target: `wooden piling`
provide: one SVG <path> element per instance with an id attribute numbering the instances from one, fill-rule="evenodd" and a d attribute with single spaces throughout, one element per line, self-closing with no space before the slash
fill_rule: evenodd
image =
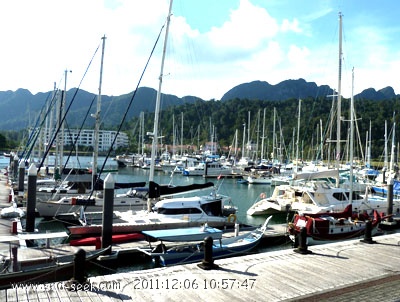
<path id="1" fill-rule="evenodd" d="M 307 231 L 305 227 L 302 227 L 298 236 L 298 246 L 294 251 L 294 252 L 302 254 L 309 254 L 313 252 L 309 250 L 308 251 L 307 240 Z"/>
<path id="2" fill-rule="evenodd" d="M 113 216 L 113 212 L 114 194 L 115 182 L 111 174 L 108 174 L 104 182 L 104 198 L 102 218 L 102 235 L 101 248 L 105 248 L 112 245 L 112 232 Z M 111 255 L 111 249 L 106 253 Z"/>
<path id="3" fill-rule="evenodd" d="M 35 224 L 35 216 L 36 200 L 36 196 L 37 174 L 37 169 L 34 164 L 31 164 L 31 165 L 28 170 L 28 179 L 27 200 L 26 221 L 26 232 L 34 232 Z"/>
<path id="4" fill-rule="evenodd" d="M 198 264 L 198 268 L 199 267 L 205 270 L 217 269 L 218 267 L 218 265 L 214 264 L 213 255 L 213 238 L 209 236 L 204 239 L 204 258 L 202 262 L 203 263 Z"/>
<path id="5" fill-rule="evenodd" d="M 19 165 L 19 169 L 18 176 L 19 174 L 18 183 L 18 193 L 22 193 L 23 195 L 24 189 L 25 171 L 25 165 L 23 161 L 21 160 Z"/>

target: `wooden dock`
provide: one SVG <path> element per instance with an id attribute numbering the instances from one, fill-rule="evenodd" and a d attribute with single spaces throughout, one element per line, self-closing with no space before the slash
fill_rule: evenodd
<path id="1" fill-rule="evenodd" d="M 268 252 L 239 257 L 217 260 L 218 269 L 204 270 L 196 264 L 192 264 L 108 275 L 88 278 L 88 284 L 76 285 L 72 289 L 80 288 L 77 292 L 66 288 L 66 282 L 52 283 L 35 287 L 16 288 L 0 291 L 0 301 L 7 301 L 59 301 L 203 301 L 296 301 L 303 299 L 314 301 L 329 297 L 328 301 L 345 301 L 344 297 L 354 298 L 355 294 L 369 301 L 397 301 L 400 297 L 400 261 L 398 261 L 400 233 L 375 237 L 375 244 L 362 243 L 359 239 L 335 243 L 308 247 L 312 253 L 306 254 L 297 253 L 292 249 Z"/>

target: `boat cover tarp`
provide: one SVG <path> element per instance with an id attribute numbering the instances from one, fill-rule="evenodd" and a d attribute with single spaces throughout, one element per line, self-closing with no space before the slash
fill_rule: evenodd
<path id="1" fill-rule="evenodd" d="M 396 193 L 394 194 L 398 194 L 399 191 L 400 193 L 400 181 L 396 180 L 392 180 L 394 181 L 393 186 L 393 191 Z"/>
<path id="2" fill-rule="evenodd" d="M 339 172 L 337 169 L 334 169 L 325 171 L 310 172 L 294 173 L 292 177 L 294 180 L 305 179 L 313 179 L 326 178 L 333 177 L 338 178 L 339 176 Z"/>
<path id="3" fill-rule="evenodd" d="M 179 228 L 175 229 L 155 230 L 148 230 L 142 231 L 143 234 L 150 237 L 165 241 L 187 241 L 189 237 L 191 241 L 202 241 L 205 237 L 210 236 L 214 239 L 222 239 L 222 231 L 218 229 L 208 227 L 204 229 L 200 227 L 192 227 L 190 228 Z"/>

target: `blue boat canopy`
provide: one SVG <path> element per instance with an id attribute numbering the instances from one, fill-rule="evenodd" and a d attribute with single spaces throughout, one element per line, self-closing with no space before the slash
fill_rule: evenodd
<path id="1" fill-rule="evenodd" d="M 142 231 L 143 234 L 150 237 L 163 241 L 172 241 L 176 242 L 193 241 L 201 241 L 205 238 L 209 236 L 214 239 L 222 239 L 222 230 L 210 227 L 189 227 L 187 228 L 168 229 L 162 230 L 152 230 Z"/>

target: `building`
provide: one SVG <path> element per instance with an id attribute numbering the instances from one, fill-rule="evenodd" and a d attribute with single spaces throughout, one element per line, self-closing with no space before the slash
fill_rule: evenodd
<path id="1" fill-rule="evenodd" d="M 95 143 L 95 130 L 86 129 L 82 129 L 79 135 L 79 129 L 69 129 L 68 131 L 64 131 L 64 145 L 72 145 L 78 136 L 76 144 L 79 146 L 84 146 L 88 147 L 90 146 L 94 147 Z M 99 130 L 99 147 L 98 151 L 108 151 L 113 143 L 114 140 L 118 132 L 116 131 Z M 129 143 L 127 134 L 123 132 L 119 132 L 114 144 L 113 147 L 114 150 L 120 147 L 127 147 Z"/>

